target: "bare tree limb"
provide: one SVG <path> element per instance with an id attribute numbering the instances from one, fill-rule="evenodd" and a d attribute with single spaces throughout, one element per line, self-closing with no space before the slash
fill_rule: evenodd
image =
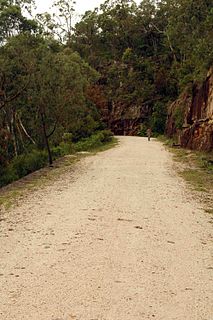
<path id="1" fill-rule="evenodd" d="M 173 55 L 175 61 L 177 62 L 177 59 L 174 48 L 173 47 L 169 36 L 167 32 L 163 31 L 161 31 L 152 21 L 152 26 L 160 33 L 165 35 L 167 38 L 170 49 Z"/>
<path id="2" fill-rule="evenodd" d="M 36 142 L 34 140 L 29 134 L 23 124 L 19 115 L 17 115 L 17 118 L 20 125 L 27 138 L 29 138 L 29 139 L 35 146 Z"/>

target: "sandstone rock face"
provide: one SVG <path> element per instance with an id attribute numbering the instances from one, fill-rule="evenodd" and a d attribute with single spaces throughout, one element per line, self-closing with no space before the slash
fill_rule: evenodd
<path id="1" fill-rule="evenodd" d="M 123 135 L 132 136 L 137 135 L 140 129 L 141 123 L 148 117 L 149 109 L 148 107 L 144 106 L 126 106 L 121 103 L 117 102 L 117 103 L 112 102 L 112 107 L 109 114 L 109 126 L 114 134 L 119 135 Z"/>
<path id="2" fill-rule="evenodd" d="M 199 86 L 195 84 L 192 89 L 192 95 L 186 92 L 180 96 L 178 100 L 171 104 L 168 110 L 168 115 L 166 128 L 166 132 L 167 136 L 172 137 L 176 137 L 179 144 L 183 147 L 196 150 L 210 151 L 213 150 L 213 69 L 211 69 L 206 79 L 203 84 Z"/>
<path id="3" fill-rule="evenodd" d="M 101 118 L 104 123 L 106 123 L 107 127 L 116 135 L 123 135 L 132 136 L 137 135 L 144 120 L 148 118 L 150 111 L 149 106 L 145 105 L 139 106 L 141 105 L 130 105 L 117 101 L 108 101 L 105 95 L 104 90 L 104 86 L 99 85 L 95 85 L 89 89 L 87 94 L 89 99 L 94 103 L 100 112 Z"/>

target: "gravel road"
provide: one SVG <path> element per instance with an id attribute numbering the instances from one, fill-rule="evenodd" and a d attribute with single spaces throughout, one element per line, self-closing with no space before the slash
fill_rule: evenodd
<path id="1" fill-rule="evenodd" d="M 72 170 L 63 175 L 51 185 L 33 193 L 17 207 L 1 215 L 0 244 L 0 320 L 145 320 L 149 319 L 164 320 L 213 320 L 213 292 L 212 279 L 213 267 L 211 251 L 212 242 L 210 218 L 192 196 L 183 181 L 175 174 L 172 157 L 159 142 L 135 137 L 121 137 L 118 147 L 84 159 Z"/>

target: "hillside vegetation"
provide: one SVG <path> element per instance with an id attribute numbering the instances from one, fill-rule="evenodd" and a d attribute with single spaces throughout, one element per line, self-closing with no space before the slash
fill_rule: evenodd
<path id="1" fill-rule="evenodd" d="M 138 5 L 133 1 L 123 0 L 107 1 L 94 11 L 88 11 L 74 27 L 72 23 L 75 10 L 75 2 L 71 0 L 59 0 L 54 3 L 54 15 L 47 13 L 31 15 L 33 4 L 32 0 L 0 0 L 0 187 L 41 167 L 48 162 L 52 164 L 54 159 L 65 154 L 75 152 L 91 144 L 105 143 L 111 139 L 111 133 L 102 130 L 110 129 L 117 134 L 143 134 L 150 125 L 154 133 L 164 133 L 168 104 L 176 99 L 187 85 L 190 93 L 193 83 L 204 79 L 212 63 L 212 36 L 213 12 L 211 0 L 164 0 L 160 1 L 144 0 Z"/>

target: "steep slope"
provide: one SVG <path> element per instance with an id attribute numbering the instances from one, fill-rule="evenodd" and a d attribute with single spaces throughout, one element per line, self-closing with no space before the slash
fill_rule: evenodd
<path id="1" fill-rule="evenodd" d="M 166 132 L 167 136 L 172 137 L 176 137 L 182 147 L 184 147 L 196 150 L 210 151 L 213 150 L 213 69 L 211 69 L 208 74 L 206 80 L 200 85 L 194 84 L 192 90 L 192 94 L 185 92 L 172 104 L 170 106 L 168 110 L 168 115 L 166 128 Z"/>

